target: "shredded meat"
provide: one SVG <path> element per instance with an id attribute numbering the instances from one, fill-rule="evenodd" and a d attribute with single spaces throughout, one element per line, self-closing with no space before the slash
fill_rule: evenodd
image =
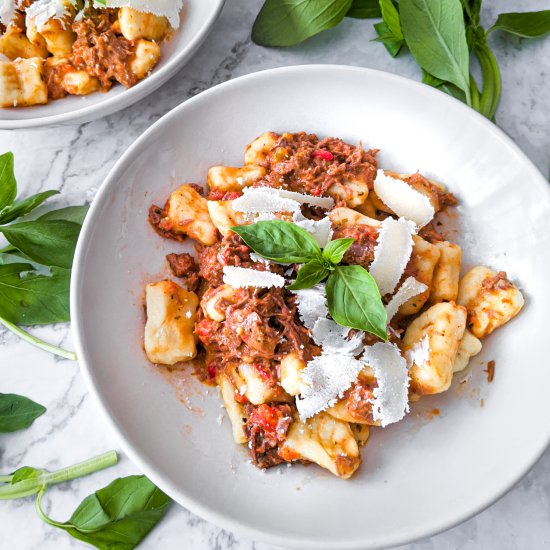
<path id="1" fill-rule="evenodd" d="M 62 84 L 66 74 L 74 71 L 74 67 L 66 60 L 58 61 L 52 61 L 56 58 L 48 58 L 44 64 L 45 81 L 48 89 L 48 97 L 52 99 L 59 99 L 64 97 L 68 94 Z"/>
<path id="2" fill-rule="evenodd" d="M 165 222 L 165 214 L 163 209 L 156 205 L 151 205 L 148 212 L 148 220 L 153 229 L 161 236 L 165 238 L 181 241 L 183 241 L 187 238 L 185 234 L 177 233 L 173 232 L 169 226 Z"/>
<path id="3" fill-rule="evenodd" d="M 112 21 L 112 14 L 107 10 L 101 10 L 107 12 L 95 14 L 91 17 L 74 22 L 72 27 L 77 36 L 76 40 L 73 45 L 73 54 L 71 60 L 74 66 L 85 71 L 99 79 L 102 89 L 106 91 L 111 88 L 113 79 L 129 88 L 137 82 L 137 78 L 130 70 L 129 61 L 134 49 L 134 43 L 117 34 L 111 29 Z"/>
<path id="4" fill-rule="evenodd" d="M 249 447 L 253 462 L 260 468 L 268 468 L 285 461 L 278 453 L 279 445 L 285 441 L 288 429 L 292 421 L 292 409 L 290 405 L 286 404 L 269 403 L 255 407 L 249 404 L 245 406 L 245 414 L 249 417 L 247 422 L 243 428 L 246 436 L 249 442 Z"/>
<path id="5" fill-rule="evenodd" d="M 327 138 L 319 140 L 316 135 L 302 132 L 293 134 L 286 133 L 282 134 L 267 156 L 265 165 L 267 174 L 253 185 L 258 186 L 282 187 L 295 191 L 308 193 L 318 196 L 325 195 L 330 188 L 346 179 L 358 178 L 367 181 L 368 187 L 372 188 L 377 166 L 375 158 L 376 150 L 364 151 L 361 146 L 355 146 L 348 144 L 337 138 Z"/>
<path id="6" fill-rule="evenodd" d="M 367 268 L 372 262 L 374 258 L 374 252 L 377 242 L 377 236 L 378 232 L 377 228 L 366 225 L 354 225 L 354 226 L 338 229 L 338 227 L 335 231 L 333 239 L 344 238 L 353 238 L 355 240 L 345 253 L 342 262 L 348 264 L 357 264 Z"/>
<path id="7" fill-rule="evenodd" d="M 184 278 L 186 286 L 188 290 L 192 291 L 196 290 L 199 284 L 200 280 L 198 271 L 198 267 L 193 256 L 187 253 L 178 254 L 172 253 L 165 256 L 173 273 L 177 277 Z"/>
<path id="8" fill-rule="evenodd" d="M 374 398 L 373 391 L 374 387 L 376 387 L 376 382 L 373 380 L 366 381 L 360 377 L 346 394 L 348 398 L 346 405 L 346 408 L 351 416 L 357 419 L 374 423 L 372 404 Z"/>
<path id="9" fill-rule="evenodd" d="M 505 290 L 510 288 L 513 286 L 507 278 L 506 272 L 500 271 L 494 277 L 487 278 L 482 281 L 482 289 L 487 290 L 493 290 L 498 289 Z"/>

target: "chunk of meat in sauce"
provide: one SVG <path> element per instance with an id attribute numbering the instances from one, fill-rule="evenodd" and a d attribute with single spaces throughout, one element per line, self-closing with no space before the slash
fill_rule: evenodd
<path id="1" fill-rule="evenodd" d="M 377 166 L 375 158 L 376 150 L 364 151 L 361 146 L 355 146 L 348 144 L 337 138 L 326 138 L 320 141 L 316 135 L 301 132 L 293 134 L 282 134 L 267 156 L 266 165 L 267 174 L 253 185 L 258 186 L 284 187 L 294 191 L 309 193 L 318 196 L 325 195 L 330 188 L 346 179 L 359 178 L 367 182 L 368 187 L 372 189 Z"/>
<path id="2" fill-rule="evenodd" d="M 357 264 L 367 268 L 372 262 L 374 258 L 374 252 L 377 242 L 378 228 L 360 224 L 349 227 L 338 229 L 334 232 L 334 239 L 345 238 L 351 238 L 355 239 L 344 255 L 342 262 L 346 264 Z"/>
<path id="3" fill-rule="evenodd" d="M 249 415 L 248 421 L 243 428 L 247 439 L 253 463 L 261 468 L 269 468 L 285 461 L 278 454 L 279 445 L 286 440 L 287 432 L 292 420 L 292 409 L 289 405 L 270 403 L 255 407 L 249 404 L 245 406 L 245 414 Z"/>
<path id="4" fill-rule="evenodd" d="M 493 290 L 498 289 L 505 290 L 510 288 L 514 285 L 508 280 L 506 272 L 500 271 L 494 276 L 483 280 L 481 285 L 483 290 Z"/>
<path id="5" fill-rule="evenodd" d="M 199 272 L 198 274 L 199 269 L 195 259 L 190 254 L 186 253 L 177 254 L 171 253 L 166 256 L 169 266 L 175 276 L 184 279 L 187 290 L 194 291 L 198 286 L 200 281 Z"/>
<path id="6" fill-rule="evenodd" d="M 72 27 L 77 36 L 76 40 L 73 45 L 73 53 L 71 61 L 76 68 L 84 70 L 99 79 L 102 88 L 105 92 L 111 88 L 113 79 L 128 88 L 134 85 L 138 79 L 130 70 L 129 61 L 134 49 L 134 43 L 115 33 L 111 27 L 113 17 L 111 13 L 100 13 L 73 23 Z"/>
<path id="7" fill-rule="evenodd" d="M 187 238 L 185 234 L 172 232 L 170 225 L 165 223 L 166 217 L 163 209 L 156 205 L 151 205 L 148 212 L 148 220 L 152 228 L 162 237 L 179 241 L 183 241 Z"/>

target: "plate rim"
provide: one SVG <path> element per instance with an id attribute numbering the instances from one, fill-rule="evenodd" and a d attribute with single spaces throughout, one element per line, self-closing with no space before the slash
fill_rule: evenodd
<path id="1" fill-rule="evenodd" d="M 254 540 L 286 547 L 313 550 L 376 550 L 410 543 L 448 530 L 479 514 L 504 496 L 534 467 L 550 444 L 550 428 L 543 444 L 519 470 L 517 474 L 497 492 L 479 503 L 469 511 L 435 525 L 424 525 L 404 533 L 397 534 L 389 533 L 384 541 L 369 542 L 363 539 L 331 540 L 321 540 L 310 537 L 267 533 L 241 520 L 232 519 L 200 503 L 175 486 L 127 441 L 122 429 L 109 413 L 109 407 L 94 384 L 93 371 L 85 352 L 84 340 L 81 336 L 80 323 L 81 314 L 78 291 L 81 275 L 80 264 L 85 255 L 91 232 L 92 217 L 101 207 L 133 152 L 170 118 L 194 104 L 202 101 L 224 89 L 240 85 L 244 82 L 265 78 L 273 74 L 316 71 L 345 71 L 361 73 L 380 79 L 385 79 L 398 85 L 415 89 L 463 110 L 465 114 L 499 138 L 528 168 L 535 185 L 550 196 L 550 185 L 533 162 L 503 130 L 480 114 L 456 99 L 420 82 L 392 73 L 375 69 L 341 64 L 306 64 L 273 68 L 249 73 L 216 85 L 179 104 L 156 121 L 135 140 L 116 162 L 100 186 L 84 222 L 75 252 L 70 292 L 71 330 L 80 369 L 88 390 L 106 423 L 123 451 L 137 467 L 143 471 L 156 485 L 183 507 L 222 528 L 239 534 Z"/>
<path id="2" fill-rule="evenodd" d="M 130 106 L 154 92 L 174 76 L 191 58 L 207 37 L 223 8 L 226 0 L 213 0 L 217 5 L 210 16 L 203 24 L 198 33 L 194 36 L 183 50 L 175 54 L 174 58 L 169 60 L 168 63 L 141 81 L 135 86 L 126 90 L 122 93 L 107 100 L 75 110 L 54 115 L 24 119 L 0 119 L 0 130 L 20 130 L 32 128 L 49 127 L 72 124 L 82 124 L 103 118 Z"/>

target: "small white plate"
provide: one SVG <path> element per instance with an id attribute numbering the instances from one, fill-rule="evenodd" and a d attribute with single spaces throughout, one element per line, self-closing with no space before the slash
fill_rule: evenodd
<path id="1" fill-rule="evenodd" d="M 59 100 L 51 101 L 46 105 L 18 108 L 0 109 L 0 129 L 18 129 L 52 125 L 83 123 L 106 116 L 131 105 L 151 93 L 173 76 L 192 56 L 204 40 L 221 11 L 225 0 L 185 0 L 181 16 L 181 24 L 171 40 L 161 45 L 161 59 L 150 75 L 128 90 L 121 85 L 115 84 L 108 93 L 97 92 L 88 96 L 68 96 Z"/>
<path id="2" fill-rule="evenodd" d="M 203 92 L 166 115 L 139 138 L 114 167 L 94 201 L 78 243 L 71 292 L 72 327 L 82 370 L 90 391 L 125 452 L 160 487 L 182 505 L 225 528 L 279 545 L 310 549 L 373 548 L 402 544 L 453 526 L 483 509 L 509 490 L 532 466 L 550 441 L 550 372 L 544 335 L 550 298 L 550 186 L 518 147 L 493 124 L 454 99 L 431 88 L 393 75 L 360 68 L 316 65 L 284 68 L 247 75 Z M 245 144 L 266 130 L 314 132 L 381 149 L 379 166 L 403 172 L 421 171 L 446 183 L 460 200 L 460 234 L 466 266 L 479 262 L 508 272 L 524 291 L 527 305 L 518 317 L 485 340 L 482 354 L 471 362 L 472 379 L 461 373 L 448 393 L 422 399 L 402 423 L 375 430 L 362 453 L 364 463 L 351 481 L 340 480 L 314 466 L 278 467 L 263 473 L 248 463 L 245 449 L 235 447 L 224 413 L 216 390 L 199 385 L 189 374 L 176 390 L 146 361 L 142 349 L 144 283 L 167 276 L 164 253 L 185 250 L 185 245 L 160 239 L 146 223 L 149 204 L 162 204 L 177 183 L 205 181 L 208 167 L 215 164 L 241 165 Z M 482 362 L 496 360 L 496 377 L 489 386 Z"/>

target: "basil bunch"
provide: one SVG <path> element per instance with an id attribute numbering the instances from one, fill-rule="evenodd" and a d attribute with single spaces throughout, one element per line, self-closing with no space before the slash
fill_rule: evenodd
<path id="1" fill-rule="evenodd" d="M 48 517 L 42 509 L 41 498 L 49 486 L 87 475 L 116 464 L 119 458 L 114 450 L 101 455 L 52 472 L 28 466 L 24 466 L 7 475 L 0 475 L 0 500 L 11 500 L 36 495 L 36 508 L 40 517 L 48 524 L 64 530 L 75 538 L 90 544 L 102 550 L 131 550 L 136 547 L 163 517 L 171 501 L 167 496 L 144 476 L 130 476 L 115 479 L 112 483 L 85 498 L 80 504 L 67 522 L 58 522 Z M 13 394 L 0 394 L 0 433 L 9 433 L 27 428 L 46 411 L 44 407 L 25 397 Z"/>
<path id="2" fill-rule="evenodd" d="M 304 264 L 299 270 L 295 282 L 287 287 L 290 291 L 309 288 L 326 279 L 326 287 L 328 307 L 332 318 L 340 325 L 369 332 L 387 341 L 387 314 L 377 286 L 373 278 L 363 267 L 356 265 L 343 266 L 339 265 L 346 251 L 355 240 L 349 238 L 332 240 L 322 250 L 310 233 L 290 222 L 272 220 L 232 228 L 254 252 L 269 260 L 287 264 L 300 263 Z"/>
<path id="3" fill-rule="evenodd" d="M 364 18 L 383 18 L 374 26 L 378 36 L 376 40 L 382 43 L 394 58 L 406 45 L 422 70 L 423 82 L 458 98 L 488 118 L 493 120 L 501 92 L 501 77 L 496 59 L 489 46 L 487 38 L 491 32 L 498 30 L 524 38 L 536 38 L 550 32 L 550 10 L 518 13 L 502 13 L 487 31 L 480 23 L 481 0 L 388 0 L 266 0 L 256 19 L 252 31 L 252 38 L 256 44 L 267 46 L 291 46 L 340 23 L 345 16 Z M 470 64 L 474 56 L 479 62 L 482 74 L 482 83 L 479 87 L 470 70 Z"/>
<path id="4" fill-rule="evenodd" d="M 66 358 L 75 359 L 75 354 L 37 339 L 21 329 L 17 325 L 47 324 L 70 321 L 69 294 L 72 259 L 82 224 L 87 211 L 87 206 L 71 206 L 48 212 L 31 221 L 17 221 L 22 217 L 29 214 L 51 196 L 59 193 L 55 190 L 48 190 L 23 199 L 17 199 L 17 185 L 14 173 L 14 158 L 12 153 L 0 154 L 0 231 L 9 244 L 0 250 L 0 323 L 24 339 L 41 348 Z"/>

